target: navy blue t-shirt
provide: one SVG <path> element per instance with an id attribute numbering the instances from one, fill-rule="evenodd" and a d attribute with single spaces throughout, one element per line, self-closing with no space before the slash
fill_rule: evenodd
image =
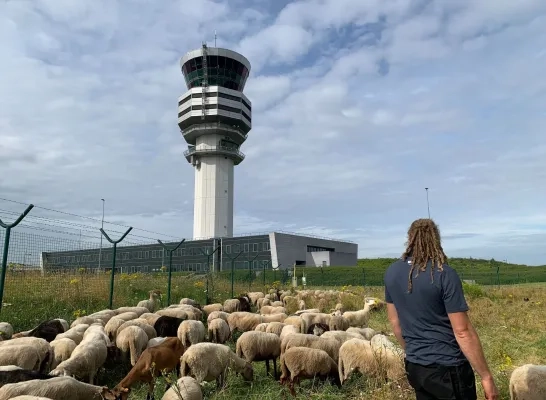
<path id="1" fill-rule="evenodd" d="M 394 304 L 396 308 L 402 332 L 406 345 L 406 359 L 410 362 L 423 365 L 439 364 L 449 366 L 459 365 L 467 360 L 456 341 L 456 339 L 447 313 L 465 312 L 469 309 L 463 293 L 462 284 L 457 272 L 447 265 L 443 265 L 443 271 L 434 268 L 432 281 L 430 272 L 431 262 L 428 263 L 426 271 L 418 271 L 417 266 L 413 273 L 413 283 L 412 292 L 408 294 L 408 282 L 411 259 L 404 260 L 401 259 L 393 263 L 387 270 L 384 277 L 386 302 Z"/>

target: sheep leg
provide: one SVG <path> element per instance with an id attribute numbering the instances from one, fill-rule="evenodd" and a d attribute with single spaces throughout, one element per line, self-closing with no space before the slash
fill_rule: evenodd
<path id="1" fill-rule="evenodd" d="M 289 388 L 289 389 L 292 396 L 295 397 L 296 395 L 296 393 L 294 389 L 294 381 L 291 379 L 290 378 L 289 385 L 288 384 Z"/>
<path id="2" fill-rule="evenodd" d="M 154 382 L 152 381 L 148 383 L 149 388 L 148 391 L 147 395 L 146 400 L 154 400 Z"/>
<path id="3" fill-rule="evenodd" d="M 270 370 L 269 359 L 267 359 L 266 361 L 265 359 L 266 367 L 266 376 L 269 375 Z"/>

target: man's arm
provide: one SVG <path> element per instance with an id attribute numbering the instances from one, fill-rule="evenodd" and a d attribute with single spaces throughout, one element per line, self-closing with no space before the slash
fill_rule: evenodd
<path id="1" fill-rule="evenodd" d="M 480 376 L 483 380 L 492 379 L 492 375 L 487 364 L 480 340 L 466 312 L 456 312 L 448 314 L 456 339 L 462 351 L 474 369 Z"/>
<path id="2" fill-rule="evenodd" d="M 401 329 L 398 316 L 397 311 L 393 303 L 387 303 L 387 312 L 389 321 L 391 325 L 393 331 L 401 347 L 405 350 L 405 342 L 403 338 Z"/>

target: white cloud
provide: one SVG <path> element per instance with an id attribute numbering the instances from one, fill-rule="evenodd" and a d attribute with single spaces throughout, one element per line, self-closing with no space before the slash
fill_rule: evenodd
<path id="1" fill-rule="evenodd" d="M 241 50 L 253 65 L 245 92 L 253 102 L 253 129 L 242 149 L 248 157 L 235 171 L 236 233 L 278 229 L 345 238 L 359 242 L 361 256 L 399 255 L 410 221 L 426 214 L 424 187 L 430 187 L 431 212 L 441 225 L 449 255 L 492 257 L 532 263 L 546 263 L 543 241 L 546 225 L 542 211 L 546 194 L 546 79 L 542 62 L 546 37 L 546 6 L 539 0 L 511 1 L 309 0 L 274 4 L 266 1 L 200 1 L 189 7 L 184 1 L 140 2 L 134 7 L 120 1 L 42 1 L 11 1 L 0 3 L 0 49 L 4 57 L 0 67 L 0 191 L 3 196 L 83 215 L 100 216 L 101 198 L 107 198 L 107 216 L 117 221 L 179 237 L 192 235 L 193 170 L 183 156 L 185 144 L 176 125 L 176 99 L 186 90 L 178 63 L 180 56 L 207 40 L 210 46 L 216 29 L 220 46 Z"/>

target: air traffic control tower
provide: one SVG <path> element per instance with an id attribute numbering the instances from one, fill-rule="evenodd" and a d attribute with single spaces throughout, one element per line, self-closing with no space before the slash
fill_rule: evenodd
<path id="1" fill-rule="evenodd" d="M 189 52 L 181 58 L 180 64 L 188 90 L 178 100 L 178 124 L 184 138 L 188 144 L 188 150 L 183 153 L 190 164 L 195 168 L 194 218 L 193 239 L 233 237 L 234 185 L 234 167 L 243 161 L 245 155 L 239 150 L 251 128 L 251 101 L 242 93 L 251 68 L 249 61 L 242 55 L 230 50 L 215 47 L 211 48 L 203 44 L 202 48 Z"/>

